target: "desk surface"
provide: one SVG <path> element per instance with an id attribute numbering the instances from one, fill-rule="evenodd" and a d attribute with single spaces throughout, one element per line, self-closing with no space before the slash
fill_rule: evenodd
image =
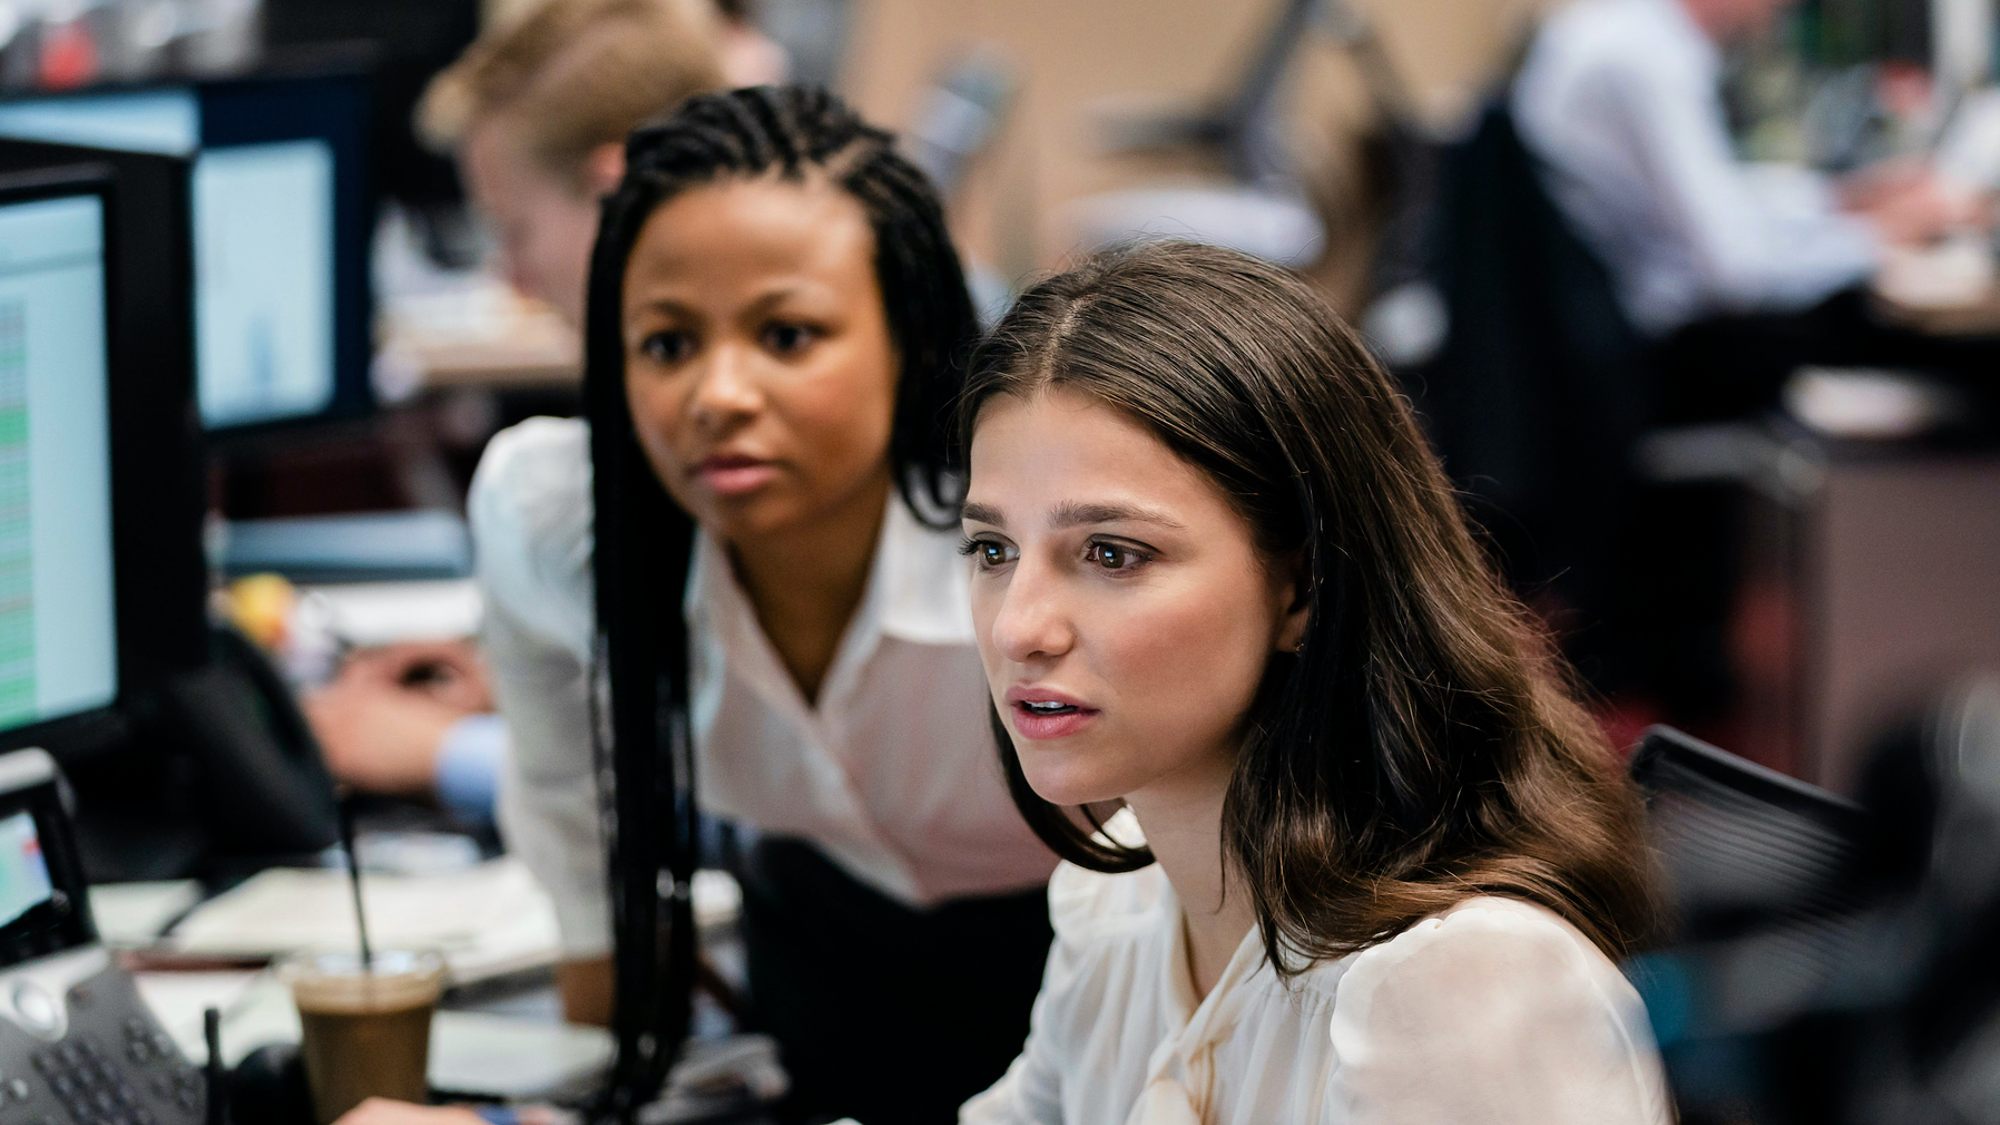
<path id="1" fill-rule="evenodd" d="M 1892 251 L 1872 287 L 1879 306 L 1887 318 L 1917 330 L 1942 335 L 2000 334 L 2000 262 L 1996 262 L 1993 245 L 1984 238 L 1959 238 L 1930 249 Z"/>
<path id="2" fill-rule="evenodd" d="M 581 376 L 581 344 L 574 330 L 549 308 L 519 298 L 491 279 L 470 279 L 460 287 L 421 296 L 403 296 L 383 312 L 376 372 L 378 388 L 386 399 L 397 400 L 422 392 L 462 389 L 494 390 L 575 387 Z"/>

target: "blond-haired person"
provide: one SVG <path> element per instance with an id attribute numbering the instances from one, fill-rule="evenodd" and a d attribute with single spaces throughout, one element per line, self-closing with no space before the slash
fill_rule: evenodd
<path id="1" fill-rule="evenodd" d="M 691 95 L 726 84 L 719 49 L 720 23 L 709 0 L 549 0 L 485 35 L 433 82 L 418 110 L 420 130 L 430 142 L 455 154 L 473 206 L 494 225 L 504 276 L 520 291 L 547 303 L 574 325 L 581 325 L 588 256 L 596 232 L 599 198 L 620 182 L 625 137 L 640 122 L 665 112 Z"/>
<path id="2" fill-rule="evenodd" d="M 727 83 L 720 47 L 721 19 L 710 0 L 548 0 L 499 22 L 433 81 L 418 109 L 418 128 L 429 143 L 456 156 L 473 205 L 496 230 L 501 272 L 520 292 L 544 302 L 581 329 L 589 253 L 596 234 L 599 197 L 620 183 L 624 139 L 638 123 L 667 112 L 690 96 Z M 401 687 L 401 675 L 360 675 L 340 680 L 337 699 L 315 709 L 317 731 L 338 771 L 357 778 L 397 778 L 396 790 L 433 789 L 455 808 L 452 793 L 476 793 L 491 807 L 494 775 L 506 748 L 507 730 L 496 717 L 444 705 L 430 694 Z M 549 886 L 565 918 L 563 960 L 558 972 L 567 1016 L 583 1022 L 608 1023 L 612 992 L 604 924 L 573 921 L 601 904 L 601 889 Z M 317 720 L 336 710 L 339 722 Z"/>

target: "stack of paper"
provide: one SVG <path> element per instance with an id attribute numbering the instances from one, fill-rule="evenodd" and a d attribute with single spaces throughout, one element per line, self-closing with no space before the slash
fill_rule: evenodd
<path id="1" fill-rule="evenodd" d="M 432 875 L 366 875 L 363 894 L 371 941 L 376 948 L 435 949 L 445 957 L 454 983 L 460 984 L 553 963 L 558 950 L 555 914 L 549 899 L 517 861 L 504 858 L 464 871 Z M 358 933 L 347 875 L 339 870 L 275 869 L 263 872 L 194 911 L 164 940 L 167 947 L 187 954 L 223 957 L 268 957 L 305 949 L 358 948 Z"/>

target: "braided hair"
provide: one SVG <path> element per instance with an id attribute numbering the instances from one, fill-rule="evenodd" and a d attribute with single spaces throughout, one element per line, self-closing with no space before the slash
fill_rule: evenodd
<path id="1" fill-rule="evenodd" d="M 693 747 L 689 719 L 689 638 L 683 610 L 695 526 L 657 480 L 638 443 L 626 393 L 621 313 L 626 266 L 644 223 L 666 201 L 695 186 L 768 177 L 833 185 L 859 202 L 874 237 L 876 275 L 899 368 L 888 457 L 899 496 L 919 522 L 939 528 L 955 522 L 960 495 L 949 417 L 978 324 L 938 198 L 923 174 L 896 152 L 891 134 L 868 124 L 829 92 L 795 87 L 758 87 L 698 96 L 630 134 L 622 183 L 606 200 L 590 270 L 585 332 L 585 404 L 591 428 L 599 676 L 592 677 L 599 784 L 611 863 L 618 1054 L 605 1110 L 611 1120 L 626 1120 L 657 1091 L 686 1034 L 695 957 L 690 886 L 697 853 Z M 662 870 L 672 877 L 662 914 Z"/>

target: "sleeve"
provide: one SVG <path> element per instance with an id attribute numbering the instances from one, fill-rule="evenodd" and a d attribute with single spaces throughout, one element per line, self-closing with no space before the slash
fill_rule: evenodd
<path id="1" fill-rule="evenodd" d="M 484 607 L 481 641 L 491 668 L 496 699 L 511 736 L 511 750 L 499 777 L 497 817 L 503 839 L 553 899 L 565 958 L 599 957 L 610 950 L 610 915 L 605 850 L 600 830 L 590 731 L 588 654 L 594 629 L 589 584 L 589 474 L 587 435 L 578 423 L 536 419 L 496 436 L 475 475 L 468 504 Z"/>
<path id="2" fill-rule="evenodd" d="M 434 771 L 434 788 L 444 808 L 466 823 L 482 826 L 492 823 L 499 775 L 508 756 L 508 740 L 505 720 L 497 714 L 473 714 L 460 719 L 448 729 L 440 743 Z"/>
<path id="3" fill-rule="evenodd" d="M 1062 1014 L 1074 1008 L 1078 990 L 1089 984 L 1085 943 L 1081 939 L 1088 929 L 1097 898 L 1091 874 L 1064 862 L 1058 866 L 1049 883 L 1050 914 L 1056 934 L 1045 966 L 1044 979 L 1033 1006 L 1028 1037 L 1022 1052 L 997 1083 L 965 1104 L 960 1110 L 959 1125 L 1063 1125 L 1061 1077 L 1067 1060 L 1074 1067 L 1073 1055 L 1087 1045 L 1065 1042 L 1064 1028 L 1075 1023 Z"/>
<path id="4" fill-rule="evenodd" d="M 1658 196 L 1659 220 L 1684 243 L 1710 302 L 1727 312 L 1803 308 L 1870 277 L 1882 258 L 1878 241 L 1865 222 L 1839 211 L 1823 184 L 1809 195 L 1788 190 L 1782 204 L 1766 190 L 1766 178 L 1737 156 L 1727 132 L 1725 113 L 1717 90 L 1690 86 L 1683 78 L 1656 74 L 1643 65 L 1600 73 L 1596 83 L 1601 111 L 1613 115 Z"/>
<path id="5" fill-rule="evenodd" d="M 1672 1120 L 1659 1061 L 1637 995 L 1589 941 L 1540 907 L 1507 903 L 1468 906 L 1419 924 L 1388 942 L 1361 953 L 1340 983 L 1330 1033 L 1338 1064 L 1327 1106 L 1330 1119 L 1362 1125 L 1407 1125 L 1446 1121 L 1474 1125 L 1664 1125 Z"/>

